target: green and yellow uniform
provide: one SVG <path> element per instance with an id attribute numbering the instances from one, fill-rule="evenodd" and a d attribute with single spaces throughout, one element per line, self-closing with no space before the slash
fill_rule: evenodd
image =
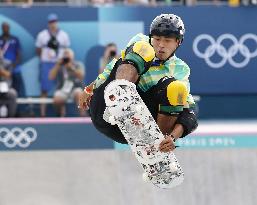
<path id="1" fill-rule="evenodd" d="M 141 75 L 138 84 L 138 88 L 143 92 L 147 92 L 152 88 L 157 85 L 160 80 L 165 77 L 170 78 L 174 78 L 185 85 L 188 93 L 187 97 L 187 101 L 184 105 L 185 108 L 193 107 L 195 103 L 191 94 L 190 94 L 190 85 L 189 81 L 190 69 L 188 65 L 183 61 L 179 58 L 174 55 L 162 64 L 157 59 L 153 62 L 148 70 Z M 103 73 L 98 76 L 96 82 L 96 87 L 99 87 L 109 76 L 114 66 L 118 59 L 113 59 L 107 66 Z M 129 42 L 127 48 L 136 43 L 137 42 L 144 42 L 149 43 L 149 37 L 140 33 L 133 37 Z M 171 109 L 179 112 L 183 109 L 180 105 L 173 105 Z M 124 51 L 122 51 L 122 56 L 124 59 Z M 167 109 L 167 106 L 159 108 Z"/>
<path id="2" fill-rule="evenodd" d="M 129 42 L 124 51 L 122 51 L 120 59 L 114 59 L 108 64 L 103 72 L 97 78 L 94 82 L 94 90 L 90 105 L 90 112 L 92 121 L 94 125 L 99 131 L 115 141 L 121 143 L 127 143 L 119 128 L 108 123 L 103 118 L 104 111 L 106 107 L 104 96 L 105 87 L 111 82 L 116 79 L 116 72 L 121 64 L 130 64 L 135 67 L 139 76 L 138 80 L 136 83 L 138 92 L 144 101 L 151 113 L 154 119 L 157 120 L 158 114 L 173 115 L 177 115 L 176 124 L 179 124 L 183 126 L 183 133 L 181 137 L 184 137 L 197 128 L 197 120 L 193 112 L 188 108 L 193 107 L 194 101 L 190 94 L 190 85 L 189 81 L 190 69 L 186 63 L 174 55 L 167 60 L 163 62 L 155 58 L 155 52 L 149 41 L 149 37 L 142 34 L 136 34 Z M 179 46 L 183 39 L 185 30 L 182 20 L 175 15 L 163 14 L 155 18 L 151 25 L 150 31 L 150 35 L 173 37 L 179 39 Z"/>

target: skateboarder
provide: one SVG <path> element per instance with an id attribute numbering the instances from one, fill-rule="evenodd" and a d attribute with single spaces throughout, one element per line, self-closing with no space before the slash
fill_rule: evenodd
<path id="1" fill-rule="evenodd" d="M 166 139 L 160 143 L 160 151 L 165 152 L 172 151 L 175 147 L 174 143 L 176 139 L 187 135 L 197 128 L 197 120 L 190 108 L 194 106 L 194 102 L 189 92 L 190 87 L 188 78 L 190 74 L 190 69 L 186 63 L 175 56 L 175 52 L 182 43 L 184 36 L 185 30 L 183 22 L 180 17 L 173 14 L 161 14 L 154 19 L 150 27 L 150 35 L 146 36 L 142 34 L 137 35 L 131 39 L 120 59 L 111 61 L 107 66 L 103 73 L 98 76 L 96 80 L 86 87 L 81 94 L 79 107 L 83 109 L 90 108 L 91 118 L 94 125 L 97 129 L 108 137 L 119 143 L 128 143 L 125 139 L 117 126 L 114 126 L 106 122 L 103 118 L 103 114 L 105 109 L 104 92 L 106 86 L 112 81 L 116 79 L 124 79 L 136 84 L 138 92 L 153 116 L 164 135 L 167 135 Z"/>

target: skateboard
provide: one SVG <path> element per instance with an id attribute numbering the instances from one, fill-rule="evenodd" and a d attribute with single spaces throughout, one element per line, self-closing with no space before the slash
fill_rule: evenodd
<path id="1" fill-rule="evenodd" d="M 164 153 L 159 151 L 159 145 L 165 138 L 145 104 L 136 89 L 135 84 L 125 80 L 114 80 L 106 86 L 104 96 L 106 107 L 103 117 L 105 121 L 113 125 L 117 125 L 121 131 L 130 146 L 131 149 L 144 170 L 143 179 L 151 182 L 156 186 L 160 188 L 172 188 L 182 183 L 184 178 L 184 174 L 180 165 L 176 157 L 173 152 Z"/>

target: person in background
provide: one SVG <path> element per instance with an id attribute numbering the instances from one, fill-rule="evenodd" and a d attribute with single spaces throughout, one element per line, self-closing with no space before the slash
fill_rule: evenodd
<path id="1" fill-rule="evenodd" d="M 4 3 L 11 5 L 13 4 L 17 4 L 18 2 L 18 4 L 22 3 L 28 6 L 32 5 L 34 1 L 32 0 L 4 0 Z"/>
<path id="2" fill-rule="evenodd" d="M 79 100 L 79 96 L 82 90 L 82 82 L 84 78 L 85 74 L 85 70 L 84 66 L 82 62 L 76 61 L 74 59 L 74 51 L 68 48 L 64 50 L 63 58 L 59 59 L 49 74 L 49 79 L 52 80 L 56 80 L 57 82 L 57 89 L 54 94 L 54 105 L 57 111 L 57 115 L 61 117 L 63 117 L 66 115 L 65 104 L 69 98 L 71 98 L 78 104 Z M 80 116 L 85 116 L 86 112 L 81 109 L 79 112 Z"/>
<path id="3" fill-rule="evenodd" d="M 40 73 L 41 93 L 41 97 L 43 98 L 47 97 L 49 93 L 53 92 L 55 87 L 55 82 L 48 78 L 50 70 L 53 68 L 59 58 L 60 59 L 63 55 L 64 49 L 70 47 L 70 40 L 68 35 L 64 30 L 59 29 L 58 24 L 58 16 L 55 14 L 48 14 L 48 28 L 43 30 L 38 34 L 35 45 L 37 54 L 40 58 Z M 46 105 L 41 103 L 40 113 L 41 117 L 45 117 L 46 113 Z"/>
<path id="4" fill-rule="evenodd" d="M 11 28 L 8 22 L 3 22 L 1 26 L 2 32 L 1 36 L 0 37 L 0 49 L 2 50 L 3 58 L 8 61 L 10 61 L 10 65 L 12 68 L 12 85 L 16 91 L 17 91 L 20 96 L 24 96 L 25 95 L 25 91 L 23 81 L 21 75 L 21 69 L 20 65 L 21 61 L 21 49 L 20 42 L 19 38 L 15 36 L 10 33 Z"/>
<path id="5" fill-rule="evenodd" d="M 114 43 L 111 43 L 107 44 L 104 51 L 104 55 L 101 57 L 100 61 L 100 65 L 99 74 L 103 72 L 106 67 L 106 65 L 110 62 L 115 58 L 116 58 L 120 57 L 116 54 L 118 54 L 117 49 L 117 45 Z"/>
<path id="6" fill-rule="evenodd" d="M 0 117 L 15 117 L 16 113 L 17 103 L 16 101 L 17 97 L 17 93 L 15 89 L 11 87 L 12 83 L 12 66 L 11 61 L 7 60 L 3 57 L 4 55 L 3 51 L 0 48 Z"/>

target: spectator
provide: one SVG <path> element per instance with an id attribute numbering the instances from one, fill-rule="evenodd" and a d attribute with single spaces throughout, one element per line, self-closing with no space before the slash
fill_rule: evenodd
<path id="1" fill-rule="evenodd" d="M 197 4 L 197 0 L 185 0 L 185 5 L 188 6 L 193 6 Z M 216 3 L 220 1 L 221 0 L 214 0 L 215 3 L 216 1 Z"/>
<path id="2" fill-rule="evenodd" d="M 18 38 L 17 37 L 10 34 L 10 26 L 7 22 L 3 22 L 2 25 L 2 34 L 0 37 L 0 49 L 2 50 L 3 58 L 11 62 L 10 66 L 12 67 L 12 81 L 13 79 L 12 85 L 17 92 L 18 90 L 19 95 L 23 95 L 25 94 L 23 82 L 21 75 L 21 71 L 19 65 L 21 61 L 21 53 L 20 42 Z"/>
<path id="3" fill-rule="evenodd" d="M 38 34 L 36 41 L 36 51 L 40 59 L 40 71 L 41 93 L 41 97 L 44 98 L 48 96 L 49 92 L 53 91 L 55 85 L 54 81 L 49 80 L 48 76 L 50 71 L 53 67 L 59 58 L 62 57 L 64 49 L 70 46 L 70 42 L 68 34 L 62 30 L 58 28 L 58 16 L 55 14 L 49 14 L 48 19 L 48 29 L 45 29 Z M 43 118 L 46 114 L 46 105 L 41 103 L 40 114 Z"/>
<path id="4" fill-rule="evenodd" d="M 33 0 L 4 0 L 4 2 L 11 5 L 17 3 L 24 3 L 28 5 L 32 5 L 33 4 Z"/>
<path id="5" fill-rule="evenodd" d="M 89 0 L 88 2 L 94 6 L 96 6 L 96 7 L 104 5 L 105 6 L 110 6 L 118 2 L 114 0 Z M 88 1 L 83 1 L 85 3 Z"/>
<path id="6" fill-rule="evenodd" d="M 256 6 L 257 4 L 257 0 L 241 0 L 241 4 L 244 6 Z M 233 1 L 231 0 L 229 3 L 230 6 L 238 6 L 240 5 L 236 3 L 240 3 L 239 2 L 235 0 Z"/>
<path id="7" fill-rule="evenodd" d="M 152 4 L 156 2 L 154 1 L 150 0 L 152 1 L 146 0 L 125 0 L 124 3 L 129 5 L 133 5 L 131 4 L 136 5 L 148 5 L 150 3 L 152 5 L 154 5 Z"/>
<path id="8" fill-rule="evenodd" d="M 104 55 L 101 57 L 100 62 L 100 66 L 99 73 L 102 73 L 108 63 L 114 58 L 118 58 L 119 56 L 117 54 L 117 47 L 115 43 L 111 43 L 107 44 L 105 48 Z"/>
<path id="9" fill-rule="evenodd" d="M 55 64 L 54 68 L 50 71 L 49 76 L 50 80 L 57 80 L 57 89 L 54 94 L 54 104 L 56 108 L 59 117 L 64 117 L 66 113 L 65 108 L 65 104 L 69 98 L 71 98 L 78 103 L 79 99 L 79 95 L 82 90 L 81 88 L 82 86 L 82 82 L 84 78 L 85 74 L 85 69 L 83 65 L 83 63 L 74 60 L 74 52 L 70 49 L 66 48 L 64 52 L 63 57 Z M 81 110 L 80 111 L 80 116 L 85 116 L 85 111 Z"/>
<path id="10" fill-rule="evenodd" d="M 4 59 L 3 54 L 4 56 L 4 54 L 1 48 L 0 51 L 0 117 L 14 117 L 16 113 L 17 104 L 16 101 L 17 97 L 17 93 L 15 89 L 11 88 L 12 80 L 11 69 L 12 71 L 12 63 L 8 60 Z"/>

